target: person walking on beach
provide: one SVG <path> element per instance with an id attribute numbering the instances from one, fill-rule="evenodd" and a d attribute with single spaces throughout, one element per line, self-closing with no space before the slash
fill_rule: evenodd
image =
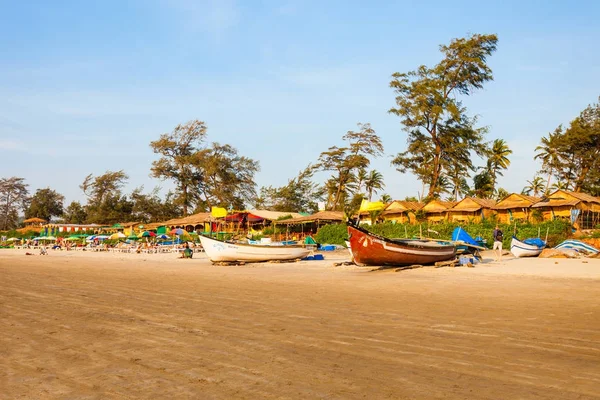
<path id="1" fill-rule="evenodd" d="M 495 261 L 501 261 L 502 257 L 503 234 L 502 229 L 501 231 L 499 227 L 497 223 L 493 232 L 493 241 L 494 239 L 493 247 L 493 251 L 494 251 L 496 256 Z"/>

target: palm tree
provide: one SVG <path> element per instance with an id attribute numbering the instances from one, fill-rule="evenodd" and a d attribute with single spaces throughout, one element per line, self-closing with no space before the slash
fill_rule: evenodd
<path id="1" fill-rule="evenodd" d="M 383 175 L 379 172 L 375 170 L 371 170 L 368 175 L 364 182 L 365 189 L 367 192 L 368 200 L 371 201 L 373 193 L 377 193 L 378 190 L 382 189 L 386 186 L 383 181 Z"/>
<path id="2" fill-rule="evenodd" d="M 360 168 L 357 173 L 356 178 L 357 191 L 359 191 L 360 192 L 362 187 L 365 183 L 368 178 L 368 176 L 365 168 Z"/>
<path id="3" fill-rule="evenodd" d="M 566 183 L 560 181 L 554 182 L 550 188 L 552 191 L 561 190 L 569 190 L 569 185 Z"/>
<path id="4" fill-rule="evenodd" d="M 532 181 L 526 181 L 529 185 L 524 188 L 523 192 L 527 194 L 531 194 L 536 197 L 538 197 L 538 195 L 544 191 L 544 183 L 543 179 L 539 176 L 535 176 Z"/>
<path id="5" fill-rule="evenodd" d="M 560 135 L 560 131 L 557 129 L 554 133 L 549 133 L 548 137 L 541 137 L 541 144 L 535 148 L 536 154 L 533 159 L 540 159 L 542 162 L 542 169 L 548 176 L 545 191 L 547 194 L 550 184 L 551 176 L 559 162 L 559 156 L 558 143 Z"/>
<path id="6" fill-rule="evenodd" d="M 491 198 L 494 192 L 494 189 L 492 185 L 492 178 L 490 173 L 488 170 L 484 170 L 478 174 L 473 177 L 474 187 L 470 194 L 476 197 L 483 198 Z"/>
<path id="7" fill-rule="evenodd" d="M 506 189 L 502 188 L 499 188 L 497 191 L 496 196 L 496 200 L 499 201 L 500 201 L 509 195 L 509 193 Z"/>
<path id="8" fill-rule="evenodd" d="M 501 139 L 495 139 L 492 146 L 488 160 L 487 164 L 487 168 L 490 174 L 491 182 L 494 191 L 496 186 L 497 175 L 503 176 L 501 170 L 507 169 L 510 164 L 508 157 L 513 152 L 509 148 L 505 140 Z"/>
<path id="9" fill-rule="evenodd" d="M 393 201 L 392 197 L 388 194 L 384 193 L 381 197 L 380 201 L 386 204 L 387 204 Z"/>

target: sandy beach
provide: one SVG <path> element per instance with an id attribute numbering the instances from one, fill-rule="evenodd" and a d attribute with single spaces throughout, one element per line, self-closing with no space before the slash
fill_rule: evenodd
<path id="1" fill-rule="evenodd" d="M 506 259 L 492 264 L 490 255 L 474 268 L 424 268 L 401 271 L 332 265 L 348 259 L 347 251 L 326 253 L 324 261 L 251 264 L 243 266 L 213 266 L 202 253 L 187 261 L 172 254 L 124 254 L 52 251 L 46 256 L 26 256 L 22 250 L 0 250 L 1 399 L 533 399 L 600 399 L 600 259 Z"/>

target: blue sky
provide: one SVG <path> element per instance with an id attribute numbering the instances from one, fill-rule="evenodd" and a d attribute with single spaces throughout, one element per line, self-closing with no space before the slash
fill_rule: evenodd
<path id="1" fill-rule="evenodd" d="M 465 101 L 471 115 L 479 115 L 481 124 L 489 126 L 488 139 L 504 138 L 514 152 L 511 166 L 498 183 L 509 191 L 520 191 L 540 167 L 532 158 L 540 137 L 571 120 L 589 103 L 596 102 L 600 94 L 599 3 L 590 1 L 512 1 L 494 2 L 468 1 L 218 1 L 166 0 L 86 2 L 76 1 L 39 1 L 17 2 L 0 0 L 0 177 L 20 176 L 29 183 L 31 192 L 48 186 L 65 195 L 67 202 L 85 199 L 79 186 L 87 174 L 123 169 L 131 176 L 127 191 L 143 184 L 147 191 L 158 185 L 166 189 L 172 185 L 149 177 L 150 164 L 155 158 L 148 143 L 180 123 L 199 118 L 208 124 L 208 140 L 232 144 L 241 154 L 259 160 L 262 171 L 255 177 L 259 186 L 282 186 L 331 145 L 342 145 L 341 137 L 359 122 L 370 122 L 385 144 L 386 155 L 371 165 L 385 175 L 386 192 L 396 199 L 418 194 L 422 186 L 413 176 L 396 172 L 390 165 L 391 157 L 406 148 L 406 136 L 396 116 L 386 113 L 394 104 L 394 92 L 388 87 L 391 75 L 440 61 L 439 45 L 471 33 L 496 33 L 499 37 L 498 51 L 488 60 L 496 79 Z"/>

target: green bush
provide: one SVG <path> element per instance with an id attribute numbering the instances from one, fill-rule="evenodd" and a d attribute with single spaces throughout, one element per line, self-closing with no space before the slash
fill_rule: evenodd
<path id="1" fill-rule="evenodd" d="M 314 238 L 317 243 L 322 244 L 334 244 L 345 245 L 345 240 L 348 240 L 347 224 L 330 224 L 322 227 L 318 230 Z"/>

